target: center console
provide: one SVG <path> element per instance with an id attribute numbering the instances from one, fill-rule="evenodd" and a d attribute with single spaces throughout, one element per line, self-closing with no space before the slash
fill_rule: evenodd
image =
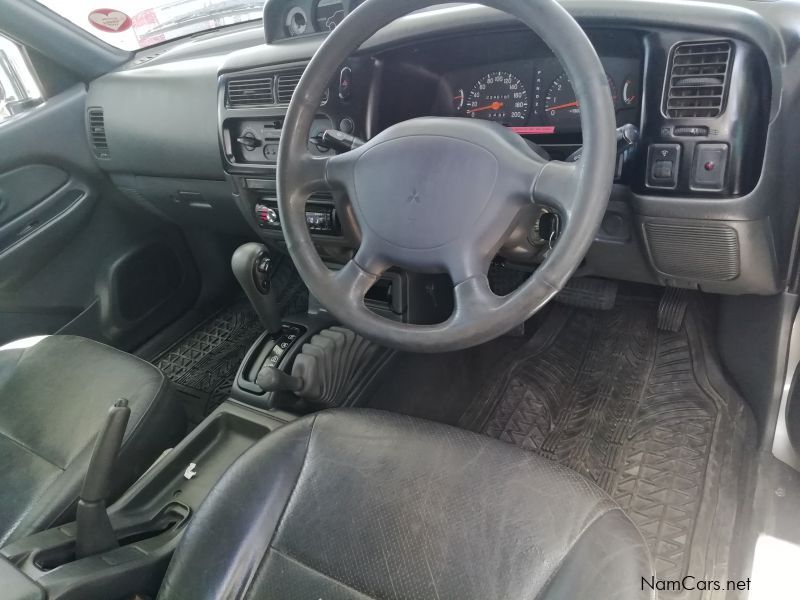
<path id="1" fill-rule="evenodd" d="M 84 600 L 88 598 L 130 598 L 137 594 L 156 595 L 171 557 L 201 503 L 237 458 L 258 441 L 293 418 L 291 414 L 259 411 L 234 402 L 226 402 L 210 415 L 176 447 L 166 452 L 127 492 L 108 509 L 108 516 L 118 541 L 118 547 L 76 560 L 76 524 L 72 523 L 35 534 L 7 545 L 0 552 L 0 579 L 4 587 L 3 598 L 10 600 L 25 600 L 45 597 L 49 600 Z"/>

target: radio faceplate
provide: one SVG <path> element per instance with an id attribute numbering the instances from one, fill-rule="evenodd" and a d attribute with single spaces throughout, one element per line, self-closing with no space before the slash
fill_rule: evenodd
<path id="1" fill-rule="evenodd" d="M 312 234 L 338 236 L 342 233 L 341 224 L 339 220 L 335 206 L 332 200 L 327 200 L 317 197 L 306 204 L 306 220 L 309 230 Z M 258 228 L 275 231 L 279 231 L 281 227 L 279 206 L 275 197 L 262 197 L 255 203 L 253 211 Z"/>

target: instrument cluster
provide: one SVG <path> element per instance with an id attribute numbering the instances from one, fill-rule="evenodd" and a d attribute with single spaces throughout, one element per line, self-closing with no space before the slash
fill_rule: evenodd
<path id="1" fill-rule="evenodd" d="M 547 135 L 580 132 L 580 106 L 569 77 L 555 56 L 538 59 L 527 59 L 457 70 L 444 75 L 442 94 L 451 94 L 449 101 L 452 115 L 496 121 L 524 135 Z M 637 59 L 623 57 L 601 57 L 608 82 L 608 89 L 620 124 L 638 121 L 638 109 L 640 105 L 640 90 L 641 65 Z"/>
<path id="2" fill-rule="evenodd" d="M 542 40 L 529 31 L 494 31 L 427 42 L 391 50 L 381 56 L 380 103 L 377 131 L 400 121 L 418 116 L 454 116 L 495 121 L 523 135 L 554 143 L 578 143 L 581 134 L 580 107 L 568 74 L 558 59 Z M 642 38 L 634 32 L 615 30 L 589 30 L 588 34 L 601 60 L 616 114 L 617 127 L 628 123 L 640 125 L 642 100 L 643 52 Z"/>

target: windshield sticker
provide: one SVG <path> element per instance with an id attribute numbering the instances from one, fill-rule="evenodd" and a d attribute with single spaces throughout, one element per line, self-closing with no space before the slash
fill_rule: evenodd
<path id="1" fill-rule="evenodd" d="M 93 26 L 101 31 L 113 33 L 123 32 L 130 28 L 132 24 L 132 20 L 127 14 L 115 9 L 100 8 L 94 10 L 89 14 L 88 19 Z"/>

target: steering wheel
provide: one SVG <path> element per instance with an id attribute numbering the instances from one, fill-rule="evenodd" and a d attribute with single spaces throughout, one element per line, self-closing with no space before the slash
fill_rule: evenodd
<path id="1" fill-rule="evenodd" d="M 533 315 L 560 291 L 584 257 L 597 232 L 610 196 L 615 163 L 615 115 L 603 66 L 581 26 L 554 0 L 480 0 L 480 4 L 507 12 L 520 20 L 542 38 L 565 66 L 579 103 L 584 146 L 582 158 L 574 163 L 545 160 L 531 149 L 521 137 L 499 124 L 481 119 L 424 117 L 409 120 L 390 127 L 357 149 L 332 157 L 316 157 L 308 151 L 309 132 L 328 83 L 348 57 L 378 30 L 410 12 L 447 2 L 443 0 L 366 0 L 330 34 L 309 63 L 289 105 L 278 155 L 277 185 L 282 227 L 290 255 L 311 293 L 344 325 L 379 344 L 412 352 L 441 352 L 467 348 L 498 337 Z M 454 285 L 454 310 L 448 320 L 436 325 L 416 325 L 394 322 L 376 315 L 366 307 L 364 297 L 380 275 L 392 266 L 419 272 L 449 272 Z M 551 207 L 561 215 L 562 231 L 559 241 L 533 275 L 512 294 L 499 298 L 490 288 L 487 276 L 490 263 L 515 225 L 522 210 L 532 202 Z M 305 203 L 313 192 L 332 187 L 345 191 L 362 234 L 362 242 L 353 259 L 338 271 L 329 270 L 318 255 L 305 222 Z"/>

